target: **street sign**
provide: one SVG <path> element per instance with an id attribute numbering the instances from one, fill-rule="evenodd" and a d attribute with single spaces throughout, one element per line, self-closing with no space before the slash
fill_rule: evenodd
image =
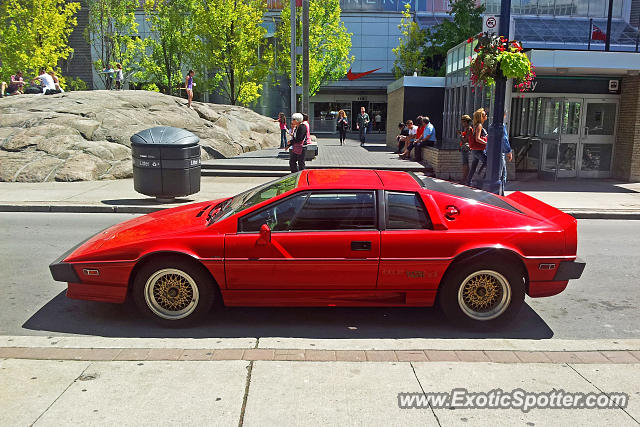
<path id="1" fill-rule="evenodd" d="M 483 18 L 483 33 L 490 33 L 497 34 L 499 30 L 500 20 L 499 15 L 485 15 Z"/>

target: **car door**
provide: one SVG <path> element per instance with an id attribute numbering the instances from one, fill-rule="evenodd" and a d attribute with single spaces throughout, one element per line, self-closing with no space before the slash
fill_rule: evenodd
<path id="1" fill-rule="evenodd" d="M 377 280 L 380 249 L 380 233 L 377 227 L 376 195 L 374 191 L 307 191 L 297 193 L 283 200 L 275 202 L 264 208 L 241 217 L 238 221 L 238 233 L 225 237 L 225 264 L 227 285 L 228 289 L 295 289 L 299 290 L 316 289 L 375 289 Z M 271 232 L 270 242 L 261 238 L 259 231 L 263 224 L 269 225 Z"/>
<path id="2" fill-rule="evenodd" d="M 446 236 L 447 230 L 434 230 L 430 217 L 420 194 L 411 192 L 385 191 L 385 217 L 384 228 L 381 232 L 381 247 L 379 289 L 430 290 L 437 289 L 440 278 L 448 266 L 448 258 L 442 255 L 442 243 Z"/>

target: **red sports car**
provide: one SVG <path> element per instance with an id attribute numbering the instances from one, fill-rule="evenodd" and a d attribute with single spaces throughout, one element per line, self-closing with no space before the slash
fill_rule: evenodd
<path id="1" fill-rule="evenodd" d="M 228 306 L 431 306 L 437 303 L 448 317 L 469 324 L 490 324 L 513 317 L 522 305 L 525 293 L 532 297 L 552 296 L 564 290 L 569 280 L 580 278 L 585 264 L 577 259 L 577 224 L 574 218 L 519 191 L 504 197 L 441 180 L 418 177 L 412 173 L 368 170 L 303 170 L 229 198 L 164 210 L 132 219 L 101 232 L 60 257 L 50 267 L 54 280 L 68 282 L 68 298 L 121 303 L 130 295 L 143 312 L 168 325 L 185 325 L 206 316 L 217 298 Z"/>

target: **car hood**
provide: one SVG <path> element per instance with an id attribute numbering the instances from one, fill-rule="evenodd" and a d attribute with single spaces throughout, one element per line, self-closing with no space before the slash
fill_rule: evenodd
<path id="1" fill-rule="evenodd" d="M 151 239 L 155 239 L 189 232 L 205 228 L 208 210 L 225 199 L 209 201 L 191 204 L 174 208 L 165 209 L 135 218 L 110 227 L 96 234 L 70 252 L 64 261 L 77 261 L 97 252 L 123 246 L 127 246 Z"/>

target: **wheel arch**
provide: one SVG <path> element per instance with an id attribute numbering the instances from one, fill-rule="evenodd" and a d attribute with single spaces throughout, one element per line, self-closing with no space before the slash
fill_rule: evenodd
<path id="1" fill-rule="evenodd" d="M 457 255 L 448 266 L 440 281 L 436 298 L 437 301 L 443 284 L 447 281 L 449 276 L 460 263 L 467 262 L 473 262 L 486 259 L 489 257 L 492 261 L 503 260 L 512 262 L 517 265 L 524 279 L 524 291 L 528 293 L 529 283 L 529 277 L 527 269 L 522 257 L 516 252 L 510 249 L 504 248 L 499 248 L 485 247 L 483 248 L 476 248 L 467 250 Z"/>
<path id="2" fill-rule="evenodd" d="M 172 251 L 157 251 L 148 253 L 139 258 L 133 268 L 129 276 L 127 292 L 127 295 L 130 295 L 133 289 L 133 284 L 136 276 L 141 268 L 148 263 L 155 260 L 163 258 L 180 259 L 196 265 L 204 271 L 211 280 L 213 285 L 215 286 L 216 298 L 220 298 L 222 302 L 222 297 L 219 286 L 219 283 L 209 269 L 207 269 L 203 263 L 194 255 L 182 252 Z"/>

